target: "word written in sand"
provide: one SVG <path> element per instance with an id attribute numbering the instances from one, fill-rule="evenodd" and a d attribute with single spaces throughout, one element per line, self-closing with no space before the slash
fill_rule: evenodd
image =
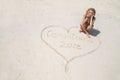
<path id="1" fill-rule="evenodd" d="M 74 40 L 88 40 L 88 38 L 86 37 L 82 37 L 78 35 L 72 34 L 67 34 L 57 33 L 50 31 L 48 31 L 47 35 L 48 37 L 57 38 L 67 39 Z"/>
<path id="2" fill-rule="evenodd" d="M 81 49 L 80 43 L 78 42 L 86 40 L 90 42 L 87 37 L 83 37 L 73 34 L 69 34 L 57 33 L 52 31 L 48 31 L 47 36 L 47 37 L 61 40 L 60 45 L 59 47 L 62 48 L 70 48 L 77 49 Z"/>
<path id="3" fill-rule="evenodd" d="M 65 48 L 70 48 L 77 49 L 81 49 L 81 48 L 80 44 L 75 43 L 65 42 L 62 41 L 60 47 Z"/>

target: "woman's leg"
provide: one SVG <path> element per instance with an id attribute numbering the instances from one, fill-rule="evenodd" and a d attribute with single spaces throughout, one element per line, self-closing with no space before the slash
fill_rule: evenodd
<path id="1" fill-rule="evenodd" d="M 82 32 L 83 32 L 90 38 L 89 34 L 87 30 L 87 27 L 85 25 L 81 25 L 81 28 Z"/>
<path id="2" fill-rule="evenodd" d="M 80 32 L 84 32 L 82 28 L 82 25 L 80 23 Z"/>
<path id="3" fill-rule="evenodd" d="M 87 28 L 87 30 L 88 32 L 92 30 L 93 28 L 94 27 L 89 25 Z"/>

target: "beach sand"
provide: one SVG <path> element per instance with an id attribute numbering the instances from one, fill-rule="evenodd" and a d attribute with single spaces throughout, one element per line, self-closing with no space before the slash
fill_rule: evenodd
<path id="1" fill-rule="evenodd" d="M 8 0 L 0 0 L 0 80 L 120 80 L 120 40 L 119 42 L 120 36 L 120 15 L 119 17 L 120 12 L 119 7 L 120 0 L 102 0 L 98 1 L 92 0 L 68 0 L 70 1 L 64 0 Z M 91 38 L 87 38 L 85 34 L 79 32 L 79 25 L 82 18 L 84 14 L 89 7 L 92 7 L 96 9 L 96 20 L 95 24 L 94 29 L 91 33 Z"/>

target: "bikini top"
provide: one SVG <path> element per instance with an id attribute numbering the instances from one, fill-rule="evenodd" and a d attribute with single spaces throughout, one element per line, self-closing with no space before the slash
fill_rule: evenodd
<path id="1" fill-rule="evenodd" d="M 91 16 L 85 16 L 85 18 L 91 18 Z M 95 19 L 95 17 L 92 18 Z"/>

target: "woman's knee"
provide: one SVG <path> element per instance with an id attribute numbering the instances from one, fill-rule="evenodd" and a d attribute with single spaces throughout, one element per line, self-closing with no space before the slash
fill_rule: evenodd
<path id="1" fill-rule="evenodd" d="M 86 30 L 86 27 L 84 26 L 80 27 L 84 30 Z"/>
<path id="2" fill-rule="evenodd" d="M 93 29 L 93 26 L 88 26 L 87 29 L 89 31 Z"/>

